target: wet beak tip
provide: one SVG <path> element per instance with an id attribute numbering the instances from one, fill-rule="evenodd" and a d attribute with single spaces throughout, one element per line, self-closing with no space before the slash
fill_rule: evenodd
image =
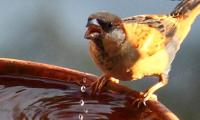
<path id="1" fill-rule="evenodd" d="M 85 39 L 89 40 L 91 37 L 91 35 L 89 35 L 88 31 L 87 31 L 84 36 Z"/>

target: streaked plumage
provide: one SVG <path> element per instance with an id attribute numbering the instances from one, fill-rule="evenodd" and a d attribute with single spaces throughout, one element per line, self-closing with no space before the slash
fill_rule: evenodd
<path id="1" fill-rule="evenodd" d="M 146 76 L 158 76 L 159 82 L 154 85 L 146 91 L 143 95 L 142 102 L 148 100 L 153 93 L 158 89 L 163 86 L 167 84 L 168 78 L 168 74 L 170 70 L 171 64 L 176 54 L 179 49 L 181 44 L 187 35 L 190 30 L 191 26 L 195 19 L 200 13 L 200 0 L 184 0 L 177 5 L 177 6 L 170 14 L 166 15 L 141 15 L 129 17 L 123 19 L 113 14 L 106 12 L 98 12 L 91 15 L 88 19 L 87 30 L 85 35 L 86 39 L 89 39 L 90 47 L 90 53 L 93 60 L 102 71 L 103 73 L 102 77 L 98 81 L 94 83 L 93 93 L 100 91 L 105 84 L 107 79 L 114 78 L 121 80 L 137 80 L 142 78 Z"/>

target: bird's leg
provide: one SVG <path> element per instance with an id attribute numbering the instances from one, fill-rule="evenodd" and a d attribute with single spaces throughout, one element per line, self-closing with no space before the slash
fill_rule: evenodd
<path id="1" fill-rule="evenodd" d="M 106 75 L 101 75 L 103 76 L 100 76 L 97 80 L 92 83 L 91 87 L 92 91 L 92 95 L 96 95 L 97 92 L 100 93 L 107 83 L 109 79 L 110 78 Z"/>
<path id="2" fill-rule="evenodd" d="M 160 88 L 166 85 L 168 81 L 167 75 L 165 74 L 161 74 L 157 76 L 159 77 L 159 82 L 154 85 L 148 89 L 147 88 L 146 92 L 144 92 L 142 96 L 144 97 L 142 98 L 137 100 L 138 104 L 139 107 L 141 104 L 146 105 L 146 101 L 150 99 L 151 98 L 155 98 L 156 100 L 155 96 L 156 97 L 153 93 Z"/>
<path id="3" fill-rule="evenodd" d="M 160 74 L 159 76 L 158 74 L 159 80 L 159 82 L 154 85 L 147 90 L 144 94 L 143 97 L 144 95 L 144 100 L 143 101 L 145 102 L 150 99 L 150 98 L 153 94 L 155 91 L 164 86 L 168 83 L 168 78 L 166 74 Z"/>

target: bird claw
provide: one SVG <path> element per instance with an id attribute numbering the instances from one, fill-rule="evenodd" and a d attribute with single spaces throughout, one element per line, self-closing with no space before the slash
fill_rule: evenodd
<path id="1" fill-rule="evenodd" d="M 146 100 L 145 102 L 144 98 L 136 98 L 138 99 L 134 99 L 132 103 L 135 107 L 136 104 L 137 108 L 141 108 L 142 106 L 146 106 Z"/>
<path id="2" fill-rule="evenodd" d="M 137 105 L 138 108 L 141 108 L 143 106 L 147 106 L 146 102 L 149 100 L 157 100 L 157 96 L 154 94 L 148 94 L 148 92 L 144 93 L 141 93 L 141 97 L 133 100 L 132 104 L 135 105 Z"/>
<path id="3" fill-rule="evenodd" d="M 91 95 L 94 96 L 98 93 L 101 93 L 102 91 L 102 90 L 106 84 L 107 83 L 107 79 L 105 78 L 103 77 L 105 76 L 101 77 L 96 81 L 93 82 L 91 86 L 92 91 Z"/>
<path id="4" fill-rule="evenodd" d="M 100 87 L 99 89 L 98 81 L 96 81 L 92 83 L 91 87 L 92 91 L 91 95 L 94 96 L 96 95 L 96 93 L 100 92 Z"/>

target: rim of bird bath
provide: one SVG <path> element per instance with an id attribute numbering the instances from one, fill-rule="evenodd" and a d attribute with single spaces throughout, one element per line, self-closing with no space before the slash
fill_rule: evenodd
<path id="1" fill-rule="evenodd" d="M 53 79 L 60 80 L 64 82 L 70 83 L 74 83 L 80 85 L 90 86 L 93 81 L 97 80 L 98 77 L 92 74 L 79 71 L 67 68 L 42 63 L 27 61 L 8 58 L 0 58 L 0 77 L 3 76 L 16 76 L 31 77 L 38 78 L 36 77 L 43 78 L 49 78 L 46 80 Z M 164 120 L 178 120 L 178 117 L 165 106 L 161 103 L 158 101 L 154 100 L 150 100 L 146 102 L 146 103 L 151 112 L 155 113 L 159 119 Z M 134 90 L 122 85 L 111 82 L 108 82 L 106 89 L 129 95 L 134 96 L 134 98 L 138 98 L 140 97 L 140 93 Z M 84 83 L 83 79 L 85 79 Z"/>

